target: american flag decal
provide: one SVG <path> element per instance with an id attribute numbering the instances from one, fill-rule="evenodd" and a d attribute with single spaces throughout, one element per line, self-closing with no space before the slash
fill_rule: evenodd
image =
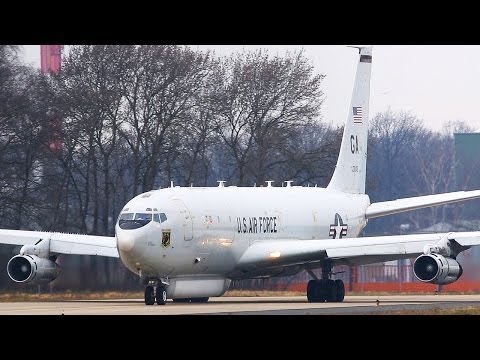
<path id="1" fill-rule="evenodd" d="M 353 122 L 358 124 L 362 124 L 362 107 L 353 107 Z"/>

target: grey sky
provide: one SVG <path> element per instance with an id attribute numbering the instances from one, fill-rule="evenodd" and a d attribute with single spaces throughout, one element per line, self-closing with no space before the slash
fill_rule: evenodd
<path id="1" fill-rule="evenodd" d="M 441 130 L 446 121 L 464 121 L 475 129 L 480 129 L 480 117 L 476 110 L 480 96 L 480 45 L 453 46 L 411 45 L 379 45 L 373 47 L 373 55 L 370 108 L 370 117 L 389 108 L 395 111 L 404 110 L 424 120 L 426 126 L 435 130 Z M 276 45 L 253 46 L 247 45 L 206 45 L 191 47 L 203 50 L 210 49 L 215 51 L 217 55 L 227 55 L 234 51 L 251 50 L 265 47 L 272 53 L 283 53 L 303 48 L 307 58 L 311 59 L 317 71 L 326 75 L 323 85 L 325 100 L 323 108 L 324 120 L 335 124 L 344 123 L 351 95 L 357 60 L 356 50 L 342 45 L 307 45 L 303 46 L 291 45 L 286 46 Z M 38 45 L 24 46 L 25 61 L 39 67 L 40 50 Z"/>

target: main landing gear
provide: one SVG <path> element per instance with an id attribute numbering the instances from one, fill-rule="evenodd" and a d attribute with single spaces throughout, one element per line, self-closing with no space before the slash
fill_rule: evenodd
<path id="1" fill-rule="evenodd" d="M 307 270 L 308 272 L 315 279 L 309 281 L 307 287 L 307 298 L 309 302 L 343 302 L 345 294 L 345 289 L 343 281 L 338 279 L 336 280 L 330 279 L 332 273 L 331 271 L 332 267 L 330 263 L 325 263 L 322 267 L 322 278 L 318 279 L 313 272 Z"/>
<path id="2" fill-rule="evenodd" d="M 145 304 L 148 305 L 154 305 L 155 301 L 158 305 L 165 305 L 167 300 L 167 296 L 166 287 L 164 284 L 160 283 L 154 289 L 154 287 L 150 285 L 146 287 L 145 292 Z"/>

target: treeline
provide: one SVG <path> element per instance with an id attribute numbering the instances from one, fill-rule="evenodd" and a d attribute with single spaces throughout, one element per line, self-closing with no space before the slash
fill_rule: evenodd
<path id="1" fill-rule="evenodd" d="M 185 46 L 98 46 L 72 46 L 64 57 L 60 74 L 46 74 L 22 64 L 18 57 L 18 47 L 2 45 L 0 51 L 0 228 L 73 232 L 113 236 L 116 217 L 125 203 L 139 193 L 175 184 L 185 186 L 216 186 L 218 180 L 226 180 L 228 185 L 259 186 L 272 179 L 278 187 L 284 180 L 293 180 L 294 184 L 326 186 L 333 172 L 338 154 L 343 128 L 332 126 L 331 119 L 322 119 L 323 90 L 321 85 L 325 75 L 316 73 L 312 64 L 301 51 L 274 56 L 264 50 L 237 53 L 227 57 L 217 57 L 214 53 L 197 51 Z M 372 202 L 453 190 L 453 142 L 451 133 L 440 134 L 427 130 L 419 119 L 410 114 L 386 112 L 375 116 L 371 125 L 367 177 L 367 190 Z M 118 260 L 76 256 L 76 262 L 88 265 L 75 279 L 79 288 L 114 287 L 123 289 L 125 282 L 134 284 L 135 280 Z M 420 211 L 372 221 L 366 229 L 373 232 L 395 232 L 400 224 L 407 221 L 415 228 L 421 228 L 453 215 L 444 209 Z M 0 286 L 10 286 L 6 274 L 1 274 Z M 7 261 L 14 251 L 9 248 L 4 256 Z"/>
<path id="2" fill-rule="evenodd" d="M 282 56 L 271 56 L 265 51 L 240 53 L 225 58 L 179 46 L 72 46 L 63 61 L 62 72 L 48 76 L 18 65 L 10 48 L 4 47 L 4 68 L 11 73 L 11 87 L 2 87 L 3 96 L 19 101 L 16 111 L 7 113 L 8 120 L 2 121 L 1 167 L 11 169 L 8 173 L 2 172 L 2 212 L 2 225 L 13 229 L 34 227 L 47 230 L 70 231 L 113 236 L 115 221 L 119 211 L 128 200 L 139 193 L 171 185 L 170 181 L 183 186 L 199 186 L 216 185 L 217 180 L 226 180 L 229 185 L 247 186 L 264 184 L 265 180 L 295 180 L 296 184 L 326 184 L 335 164 L 341 131 L 319 121 L 323 99 L 321 86 L 324 75 L 315 74 L 313 66 L 300 51 Z"/>

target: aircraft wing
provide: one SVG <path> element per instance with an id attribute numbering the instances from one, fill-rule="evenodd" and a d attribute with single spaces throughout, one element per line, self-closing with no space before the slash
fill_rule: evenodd
<path id="1" fill-rule="evenodd" d="M 0 229 L 0 244 L 23 245 L 35 245 L 41 240 L 50 240 L 50 252 L 58 254 L 96 255 L 110 257 L 119 257 L 116 245 L 116 237 L 111 237 L 63 233 L 32 231 L 12 230 Z"/>
<path id="2" fill-rule="evenodd" d="M 476 198 L 480 198 L 480 190 L 474 190 L 472 191 L 462 191 L 447 193 L 415 197 L 399 199 L 391 201 L 373 203 L 366 209 L 366 218 L 368 219 L 397 213 L 412 210 L 428 207 L 451 203 Z"/>
<path id="3" fill-rule="evenodd" d="M 354 238 L 318 240 L 303 240 L 291 239 L 254 242 L 244 253 L 239 260 L 237 268 L 240 272 L 258 271 L 263 268 L 269 268 L 320 263 L 321 261 L 330 260 L 335 265 L 343 264 L 350 265 L 356 265 L 381 262 L 415 257 L 423 253 L 425 245 L 435 244 L 446 237 L 450 240 L 455 240 L 463 251 L 474 245 L 480 245 L 480 231 L 474 232 L 440 233 Z"/>

